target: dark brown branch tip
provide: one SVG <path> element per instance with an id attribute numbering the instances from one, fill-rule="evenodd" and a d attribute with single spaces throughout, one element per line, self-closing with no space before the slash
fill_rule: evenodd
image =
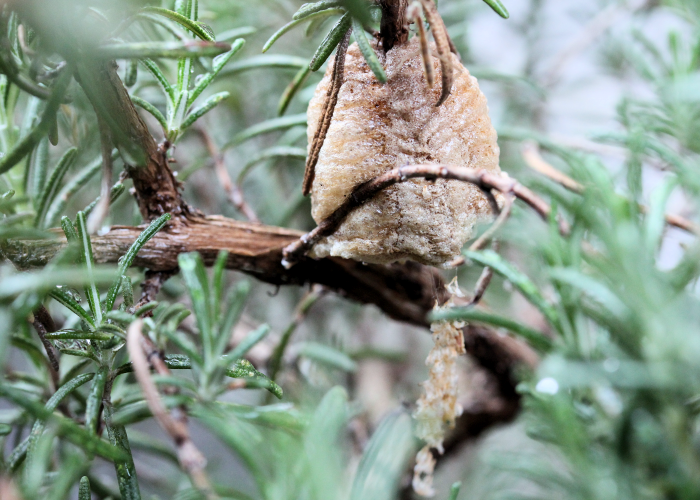
<path id="1" fill-rule="evenodd" d="M 331 76 L 331 84 L 328 90 L 321 117 L 318 123 L 318 127 L 314 135 L 307 160 L 302 189 L 303 196 L 307 196 L 311 191 L 315 175 L 315 168 L 318 162 L 321 150 L 328 132 L 337 103 L 340 90 L 343 84 L 344 76 L 345 59 L 348 47 L 350 34 L 352 30 L 348 29 L 338 47 Z"/>

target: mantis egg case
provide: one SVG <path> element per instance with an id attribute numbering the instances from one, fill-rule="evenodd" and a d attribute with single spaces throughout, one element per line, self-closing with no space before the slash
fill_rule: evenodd
<path id="1" fill-rule="evenodd" d="M 312 215 L 317 224 L 334 212 L 357 185 L 399 166 L 421 164 L 440 164 L 499 172 L 499 151 L 496 134 L 489 117 L 486 99 L 479 89 L 477 81 L 452 53 L 455 70 L 452 93 L 440 107 L 435 106 L 440 94 L 439 85 L 427 88 L 418 40 L 415 36 L 410 42 L 395 47 L 387 53 L 384 65 L 388 80 L 384 86 L 377 81 L 356 44 L 349 47 L 346 58 L 344 80 L 329 130 L 319 156 L 312 188 Z M 479 220 L 492 217 L 489 202 L 477 187 L 461 181 L 412 179 L 389 187 L 350 214 L 335 233 L 316 244 L 310 254 L 315 257 L 336 256 L 372 263 L 386 263 L 408 259 L 431 265 L 441 265 L 458 256 L 464 243 L 471 237 L 474 226 Z M 332 62 L 308 107 L 308 135 L 310 144 L 318 125 L 331 78 Z M 439 60 L 432 58 L 437 82 L 441 78 Z"/>

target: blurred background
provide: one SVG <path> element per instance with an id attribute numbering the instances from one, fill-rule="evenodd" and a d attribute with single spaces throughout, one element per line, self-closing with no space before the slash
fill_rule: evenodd
<path id="1" fill-rule="evenodd" d="M 643 114 L 660 117 L 679 150 L 693 155 L 698 146 L 698 25 L 700 5 L 696 0 L 646 1 L 507 0 L 510 19 L 500 18 L 481 0 L 440 0 L 439 9 L 464 63 L 486 94 L 501 149 L 501 169 L 534 189 L 556 190 L 550 180 L 533 170 L 527 152 L 542 148 L 536 157 L 571 175 L 571 169 L 552 149 L 592 155 L 608 170 L 613 186 L 630 194 L 630 165 L 638 163 L 639 189 L 634 198 L 648 204 L 654 190 L 671 174 L 663 159 L 645 156 L 620 137 L 631 130 L 643 135 L 656 125 Z M 290 19 L 303 2 L 294 0 L 200 0 L 199 19 L 211 27 L 219 40 L 245 37 L 245 46 L 225 67 L 207 92 L 230 92 L 230 96 L 188 130 L 174 146 L 172 167 L 184 183 L 184 199 L 205 213 L 246 219 L 228 198 L 216 169 L 217 150 L 231 179 L 239 183 L 243 196 L 262 223 L 304 230 L 313 228 L 309 201 L 300 194 L 307 143 L 304 111 L 323 72 L 311 73 L 285 111 L 288 121 L 266 129 L 250 128 L 277 118 L 280 97 L 312 55 L 336 18 L 330 18 L 305 35 L 305 27 L 287 33 L 263 56 L 262 48 L 267 39 Z M 350 403 L 347 435 L 338 447 L 343 470 L 356 471 L 362 450 L 383 420 L 397 410 L 413 408 L 428 374 L 424 361 L 433 344 L 427 330 L 389 320 L 374 306 L 361 306 L 320 288 L 274 287 L 230 271 L 227 284 L 250 280 L 253 289 L 232 338 L 233 345 L 264 323 L 272 330 L 247 356 L 259 369 L 266 365 L 285 330 L 294 328 L 278 380 L 286 395 L 274 408 L 279 412 L 313 412 L 324 394 L 337 384 L 347 388 Z M 436 468 L 437 498 L 447 498 L 451 483 L 463 481 L 458 499 L 516 498 L 638 498 L 633 491 L 622 492 L 616 478 L 580 471 L 581 477 L 599 480 L 589 491 L 551 487 L 556 472 L 571 481 L 570 461 L 544 439 L 532 439 L 527 419 L 537 412 L 528 410 L 510 422 L 499 422 L 477 435 L 459 434 Z M 209 459 L 209 472 L 216 481 L 232 486 L 239 498 L 308 498 L 287 485 L 284 474 L 271 474 L 270 488 L 261 495 L 258 479 L 241 452 L 193 418 L 193 439 Z M 501 254 L 524 271 L 537 276 L 550 228 L 521 206 L 501 230 Z M 161 456 L 135 448 L 135 462 L 145 497 L 174 498 L 187 482 L 167 451 Z M 75 103 L 60 115 L 61 145 L 80 145 L 80 168 L 100 153 L 96 123 L 85 98 L 77 94 Z M 549 334 L 552 330 L 537 309 L 515 292 L 509 281 L 496 275 L 481 307 Z M 467 356 L 460 358 L 460 403 L 467 409 L 484 404 L 497 381 Z M 293 468 L 297 454 L 307 453 L 278 435 L 229 422 L 257 447 L 269 448 L 267 468 Z M 670 270 L 680 261 L 694 237 L 676 228 L 668 229 L 654 267 Z M 103 225 L 138 225 L 142 219 L 131 196 L 121 196 L 114 205 Z M 164 111 L 165 99 L 152 76 L 140 67 L 138 80 L 128 91 Z M 171 33 L 154 24 L 136 23 L 122 34 L 125 41 L 171 40 Z M 254 409 L 270 401 L 262 391 L 237 390 L 222 395 L 221 401 Z M 72 216 L 100 193 L 97 175 L 71 199 L 64 211 Z M 158 300 L 190 305 L 180 276 L 168 280 Z M 444 272 L 447 282 L 456 276 L 463 289 L 472 290 L 482 267 L 470 265 Z M 670 197 L 666 211 L 688 216 L 694 212 L 693 198 L 678 189 Z M 130 425 L 130 434 L 168 443 L 169 438 L 153 421 Z M 114 487 L 112 465 L 98 461 L 93 476 Z M 413 498 L 407 472 L 398 479 L 401 498 Z M 142 113 L 156 139 L 163 140 L 163 131 L 150 114 Z M 27 365 L 20 357 L 9 357 L 8 366 L 17 371 Z M 555 292 L 542 277 L 543 295 L 553 299 Z M 175 64 L 161 67 L 172 82 L 176 74 Z M 182 327 L 185 331 L 197 329 L 193 318 L 187 318 Z M 52 312 L 60 322 L 66 311 L 52 305 Z M 113 14 L 124 7 L 104 4 L 104 11 Z M 682 498 L 655 493 L 645 489 L 650 498 Z M 640 471 L 626 471 L 623 476 L 632 481 Z M 125 78 L 128 65 L 120 60 L 120 74 Z M 300 305 L 309 306 L 295 323 Z M 537 380 L 525 369 L 522 380 Z M 687 62 L 688 72 L 673 71 Z M 62 152 L 52 150 L 54 162 Z"/>

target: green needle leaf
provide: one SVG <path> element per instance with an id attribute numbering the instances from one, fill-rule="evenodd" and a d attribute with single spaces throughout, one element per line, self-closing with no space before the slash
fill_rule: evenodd
<path id="1" fill-rule="evenodd" d="M 416 448 L 416 441 L 413 435 L 411 415 L 405 410 L 401 409 L 392 412 L 383 419 L 367 444 L 360 460 L 352 485 L 350 500 L 375 500 L 392 498 L 411 458 Z"/>
<path id="2" fill-rule="evenodd" d="M 231 337 L 234 326 L 238 321 L 242 313 L 245 306 L 246 300 L 251 290 L 251 284 L 247 281 L 241 281 L 229 289 L 224 311 L 224 314 L 219 326 L 218 336 L 222 343 L 224 338 L 228 339 Z"/>
<path id="3" fill-rule="evenodd" d="M 341 17 L 341 18 L 331 30 L 316 51 L 309 65 L 311 71 L 317 71 L 326 61 L 333 51 L 343 38 L 351 26 L 352 20 L 351 14 L 347 13 Z"/>
<path id="4" fill-rule="evenodd" d="M 87 227 L 85 214 L 82 211 L 77 214 L 76 219 L 78 231 L 79 242 L 81 250 L 80 254 L 81 260 L 85 267 L 89 278 L 89 282 L 85 287 L 85 294 L 87 298 L 89 306 L 95 320 L 95 324 L 98 325 L 102 323 L 102 311 L 100 301 L 100 295 L 92 275 L 94 274 L 95 265 L 91 242 Z"/>
<path id="5" fill-rule="evenodd" d="M 123 500 L 141 500 L 141 498 L 137 475 L 126 430 L 123 425 L 115 425 L 113 422 L 114 410 L 111 403 L 104 405 L 104 418 L 110 443 L 116 449 L 120 450 L 121 454 L 120 458 L 114 460 L 114 465 L 116 472 L 120 492 Z"/>
<path id="6" fill-rule="evenodd" d="M 483 323 L 492 325 L 498 327 L 504 328 L 521 337 L 531 344 L 535 348 L 543 352 L 549 352 L 553 344 L 551 340 L 540 332 L 507 318 L 469 307 L 470 308 L 453 308 L 434 312 L 429 315 L 430 321 L 462 321 Z"/>
<path id="7" fill-rule="evenodd" d="M 98 372 L 95 375 L 91 389 L 87 400 L 85 412 L 85 428 L 92 434 L 96 434 L 100 412 L 102 405 L 102 398 L 106 381 L 108 376 L 109 368 L 105 366 L 100 368 Z"/>
<path id="8" fill-rule="evenodd" d="M 46 403 L 45 408 L 51 414 L 66 397 L 78 388 L 93 379 L 94 373 L 79 375 L 69 380 L 62 385 Z M 28 448 L 31 441 L 38 438 L 43 432 L 45 428 L 45 423 L 39 419 L 34 425 L 29 436 L 19 445 L 13 451 L 7 460 L 8 469 L 13 470 L 20 465 L 26 454 Z"/>
<path id="9" fill-rule="evenodd" d="M 236 348 L 224 357 L 225 359 L 234 360 L 240 359 L 258 343 L 268 335 L 270 331 L 270 326 L 265 324 L 252 331 L 236 346 Z"/>
<path id="10" fill-rule="evenodd" d="M 193 40 L 192 41 L 176 42 L 143 42 L 111 44 L 105 44 L 98 47 L 95 52 L 95 55 L 104 59 L 112 59 L 151 58 L 156 57 L 181 59 L 181 58 L 215 56 L 230 50 L 232 45 L 224 42 L 209 42 Z"/>
<path id="11" fill-rule="evenodd" d="M 479 252 L 465 251 L 464 256 L 477 263 L 491 268 L 496 272 L 511 282 L 529 302 L 539 309 L 552 326 L 558 329 L 560 328 L 560 318 L 555 308 L 544 298 L 535 284 L 525 275 L 515 268 L 496 253 L 489 250 Z"/>
<path id="12" fill-rule="evenodd" d="M 130 95 L 131 99 L 134 104 L 145 110 L 151 114 L 160 124 L 164 131 L 167 131 L 167 121 L 164 115 L 154 106 L 145 100 L 135 95 Z"/>
<path id="13" fill-rule="evenodd" d="M 286 111 L 293 98 L 305 82 L 311 72 L 310 68 L 306 65 L 299 70 L 285 90 L 279 101 L 277 113 L 281 117 Z"/>
<path id="14" fill-rule="evenodd" d="M 53 200 L 60 184 L 66 172 L 72 166 L 78 151 L 74 146 L 66 151 L 59 161 L 52 174 L 48 182 L 41 193 L 37 207 L 37 211 L 34 223 L 35 227 L 42 228 L 45 216 L 48 206 Z"/>
<path id="15" fill-rule="evenodd" d="M 271 119 L 254 125 L 244 130 L 232 138 L 224 147 L 224 149 L 234 146 L 259 135 L 287 129 L 296 126 L 307 126 L 307 117 L 306 113 L 302 113 L 285 117 Z M 308 70 L 308 68 L 303 69 Z"/>
<path id="16" fill-rule="evenodd" d="M 130 267 L 138 253 L 153 236 L 164 227 L 171 218 L 170 214 L 166 213 L 155 220 L 143 231 L 129 249 L 125 255 L 120 258 L 119 267 L 117 277 L 109 288 L 105 302 L 105 311 L 111 311 L 117 296 L 123 278 Z"/>
<path id="17" fill-rule="evenodd" d="M 49 132 L 66 90 L 73 76 L 73 68 L 69 66 L 63 69 L 53 88 L 50 98 L 42 115 L 41 121 L 25 136 L 17 143 L 13 149 L 0 159 L 0 174 L 4 174 L 23 159 L 27 155 L 31 152 L 41 139 Z"/>
<path id="18" fill-rule="evenodd" d="M 50 340 L 89 340 L 106 341 L 111 340 L 113 336 L 109 334 L 99 332 L 79 331 L 60 331 L 56 332 L 45 334 L 45 337 Z"/>
<path id="19" fill-rule="evenodd" d="M 386 83 L 387 79 L 386 74 L 375 52 L 371 46 L 366 36 L 365 30 L 360 21 L 353 17 L 352 24 L 353 33 L 365 60 L 380 83 Z"/>
<path id="20" fill-rule="evenodd" d="M 51 227 L 55 225 L 65 210 L 68 202 L 72 197 L 76 193 L 91 180 L 94 175 L 101 171 L 102 163 L 101 155 L 79 172 L 71 179 L 67 183 L 55 198 L 48 209 L 45 219 L 45 227 Z M 118 153 L 115 149 L 112 154 L 112 161 L 116 160 Z"/>
<path id="21" fill-rule="evenodd" d="M 204 354 L 205 363 L 210 362 L 212 356 L 214 356 L 215 341 L 211 315 L 210 301 L 211 299 L 208 280 L 201 257 L 199 253 L 183 253 L 178 256 L 178 261 L 181 273 L 189 295 L 195 315 L 201 338 Z"/>
<path id="22" fill-rule="evenodd" d="M 149 6 L 142 8 L 141 12 L 159 15 L 167 18 L 179 24 L 189 30 L 201 39 L 205 41 L 215 42 L 214 36 L 200 24 L 195 21 L 190 20 L 189 18 L 171 10 L 158 7 Z"/>
<path id="23" fill-rule="evenodd" d="M 127 87 L 132 87 L 136 83 L 138 75 L 138 60 L 133 59 L 128 62 L 126 71 L 124 79 L 124 85 Z"/>
<path id="24" fill-rule="evenodd" d="M 213 63 L 212 71 L 201 76 L 195 80 L 195 86 L 188 100 L 188 105 L 192 105 L 193 103 L 210 84 L 213 80 L 220 72 L 234 55 L 238 53 L 245 45 L 245 40 L 239 39 L 231 44 L 231 50 L 214 58 Z"/>
<path id="25" fill-rule="evenodd" d="M 306 18 L 310 15 L 327 9 L 343 7 L 343 0 L 323 0 L 318 2 L 308 3 L 303 4 L 296 13 L 292 17 L 293 20 L 301 20 Z"/>
<path id="26" fill-rule="evenodd" d="M 94 320 L 90 315 L 72 296 L 72 295 L 62 288 L 57 287 L 48 294 L 58 302 L 85 321 L 88 325 L 94 329 L 96 326 Z"/>
<path id="27" fill-rule="evenodd" d="M 305 59 L 295 56 L 287 55 L 271 54 L 252 57 L 232 64 L 224 71 L 220 74 L 230 76 L 242 72 L 254 69 L 272 68 L 289 69 L 293 69 L 297 70 L 309 65 L 309 61 Z"/>
<path id="28" fill-rule="evenodd" d="M 262 51 L 263 53 L 267 52 L 278 39 L 285 34 L 306 21 L 308 21 L 321 16 L 329 16 L 337 14 L 344 14 L 346 10 L 339 8 L 333 8 L 331 9 L 327 9 L 317 12 L 312 13 L 300 19 L 294 20 L 281 28 L 277 32 L 273 34 L 263 47 Z"/>
<path id="29" fill-rule="evenodd" d="M 500 16 L 505 19 L 509 19 L 509 13 L 506 8 L 501 2 L 500 0 L 484 0 L 485 3 L 495 12 Z"/>
<path id="30" fill-rule="evenodd" d="M 121 460 L 125 458 L 125 454 L 122 450 L 107 443 L 83 429 L 67 418 L 57 416 L 37 402 L 27 398 L 25 393 L 17 390 L 6 385 L 0 385 L 0 394 L 25 410 L 36 418 L 52 425 L 56 431 L 57 435 L 65 437 L 70 442 L 90 453 L 94 453 L 108 460 Z"/>
<path id="31" fill-rule="evenodd" d="M 80 480 L 79 487 L 79 500 L 91 500 L 90 482 L 87 476 L 83 476 Z"/>
<path id="32" fill-rule="evenodd" d="M 169 102 L 171 103 L 175 100 L 174 90 L 170 84 L 165 76 L 155 62 L 150 59 L 142 58 L 140 61 L 146 68 L 155 78 L 169 99 Z"/>
<path id="33" fill-rule="evenodd" d="M 457 500 L 462 484 L 460 480 L 457 482 L 453 483 L 450 490 L 450 494 L 448 498 L 448 500 Z"/>
<path id="34" fill-rule="evenodd" d="M 213 95 L 207 99 L 204 103 L 190 112 L 182 123 L 180 128 L 180 132 L 184 131 L 196 122 L 200 118 L 211 110 L 223 100 L 229 97 L 230 93 L 225 91 Z"/>

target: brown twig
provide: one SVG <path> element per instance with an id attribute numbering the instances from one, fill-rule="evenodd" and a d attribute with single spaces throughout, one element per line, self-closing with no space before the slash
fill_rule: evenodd
<path id="1" fill-rule="evenodd" d="M 413 22 L 418 28 L 418 33 L 420 44 L 421 55 L 424 66 L 424 73 L 428 87 L 432 87 L 434 83 L 434 72 L 427 35 L 423 22 L 423 10 L 420 3 L 414 2 L 409 8 L 407 14 L 410 22 Z"/>
<path id="2" fill-rule="evenodd" d="M 303 322 L 312 306 L 324 295 L 328 292 L 328 289 L 319 285 L 315 285 L 311 290 L 304 295 L 297 305 L 293 320 L 287 327 L 283 333 L 279 343 L 276 347 L 268 363 L 268 373 L 271 380 L 275 381 L 281 367 L 283 357 L 284 353 L 293 333 L 299 326 Z"/>
<path id="3" fill-rule="evenodd" d="M 87 96 L 98 113 L 108 126 L 115 144 L 122 152 L 125 159 L 125 168 L 133 182 L 140 211 L 145 220 L 150 221 L 165 213 L 170 213 L 174 218 L 170 225 L 182 222 L 194 211 L 182 200 L 179 190 L 180 186 L 168 164 L 167 154 L 169 143 L 158 145 L 135 108 L 126 89 L 119 78 L 116 64 L 112 61 L 97 61 L 87 60 L 79 65 L 78 79 Z"/>
<path id="4" fill-rule="evenodd" d="M 584 189 L 583 185 L 572 179 L 560 171 L 544 160 L 540 154 L 538 144 L 532 141 L 525 141 L 522 146 L 521 150 L 521 154 L 526 164 L 533 170 L 553 180 L 569 190 L 576 193 L 581 194 Z"/>
<path id="5" fill-rule="evenodd" d="M 568 190 L 578 194 L 582 194 L 584 190 L 584 186 L 560 171 L 543 159 L 540 154 L 536 143 L 527 141 L 523 145 L 521 153 L 527 165 L 532 169 L 558 183 Z M 669 225 L 696 235 L 700 235 L 700 226 L 689 220 L 677 214 L 664 214 L 665 222 Z M 639 204 L 639 210 L 644 214 L 648 213 L 648 209 L 645 205 Z"/>
<path id="6" fill-rule="evenodd" d="M 351 30 L 348 30 L 343 39 L 338 46 L 334 62 L 333 70 L 331 76 L 331 84 L 328 89 L 320 120 L 312 141 L 306 164 L 305 173 L 302 188 L 303 195 L 306 196 L 311 192 L 312 186 L 315 176 L 315 168 L 319 158 L 321 149 L 325 141 L 331 123 L 335 108 L 337 104 L 339 92 L 344 80 L 344 71 L 345 61 Z"/>
<path id="7" fill-rule="evenodd" d="M 483 170 L 476 170 L 458 166 L 434 165 L 416 165 L 396 168 L 372 179 L 356 187 L 343 204 L 313 230 L 285 248 L 283 265 L 288 268 L 297 262 L 322 238 L 333 234 L 350 213 L 383 190 L 397 183 L 420 177 L 431 179 L 442 178 L 472 183 L 481 189 L 493 205 L 495 201 L 491 192 L 492 188 L 505 194 L 509 193 L 520 199 L 532 208 L 545 220 L 549 217 L 551 210 L 550 206 L 532 191 L 515 180 L 503 175 Z M 560 217 L 559 226 L 561 234 L 569 234 L 569 225 Z"/>
<path id="8" fill-rule="evenodd" d="M 38 335 L 44 347 L 49 361 L 48 366 L 50 376 L 55 389 L 59 387 L 59 372 L 60 368 L 57 353 L 51 342 L 46 338 L 46 334 L 56 332 L 56 327 L 54 321 L 47 309 L 41 304 L 33 313 L 30 320 Z"/>
<path id="9" fill-rule="evenodd" d="M 149 363 L 161 375 L 169 376 L 170 372 L 156 347 L 142 335 L 143 320 L 137 320 L 129 327 L 127 335 L 127 347 L 136 378 L 142 390 L 149 408 L 154 417 L 159 424 L 171 437 L 175 443 L 179 462 L 181 466 L 190 477 L 195 487 L 206 494 L 207 498 L 216 498 L 204 469 L 206 465 L 206 459 L 192 442 L 187 425 L 186 414 L 180 409 L 177 416 L 171 415 L 163 404 L 155 384 L 150 376 Z M 177 391 L 174 387 L 171 391 Z"/>
<path id="10" fill-rule="evenodd" d="M 262 281 L 275 285 L 302 285 L 310 283 L 322 284 L 351 300 L 366 304 L 374 304 L 391 318 L 419 325 L 426 325 L 426 315 L 432 308 L 437 299 L 441 304 L 448 298 L 443 292 L 444 281 L 439 270 L 412 262 L 388 265 L 364 265 L 359 262 L 338 258 L 304 259 L 291 269 L 282 267 L 283 249 L 304 235 L 299 231 L 244 222 L 216 216 L 210 216 L 160 231 L 143 248 L 135 258 L 134 266 L 148 268 L 153 272 L 177 269 L 179 253 L 199 252 L 206 265 L 212 266 L 220 251 L 225 249 L 229 254 L 226 265 L 228 269 L 241 271 Z M 20 268 L 43 267 L 68 244 L 60 230 L 54 230 L 57 238 L 46 240 L 0 240 L 1 251 Z M 135 227 L 115 226 L 108 233 L 91 237 L 93 252 L 97 263 L 117 263 L 143 231 L 145 226 Z"/>
<path id="11" fill-rule="evenodd" d="M 493 277 L 493 271 L 491 267 L 485 267 L 476 283 L 472 297 L 468 305 L 475 305 L 479 303 L 483 297 Z"/>
<path id="12" fill-rule="evenodd" d="M 228 201 L 244 216 L 251 222 L 260 222 L 255 212 L 245 200 L 240 186 L 232 181 L 227 169 L 224 156 L 214 142 L 212 138 L 202 126 L 196 128 L 202 139 L 207 149 L 209 154 L 213 160 L 215 172 L 222 187 L 226 193 Z"/>
<path id="13" fill-rule="evenodd" d="M 157 295 L 165 282 L 171 277 L 177 273 L 177 268 L 161 271 L 155 271 L 147 270 L 145 273 L 145 280 L 140 284 L 142 291 L 141 296 L 138 302 L 134 304 L 134 310 L 137 310 L 149 303 L 155 301 Z M 146 316 L 152 316 L 152 312 L 148 312 Z"/>
<path id="14" fill-rule="evenodd" d="M 504 197 L 504 202 L 503 207 L 492 225 L 469 247 L 469 251 L 477 251 L 483 249 L 502 225 L 505 223 L 511 214 L 514 198 L 512 194 L 508 193 Z"/>
<path id="15" fill-rule="evenodd" d="M 433 0 L 421 0 L 424 12 L 433 32 L 433 37 L 435 41 L 441 64 L 442 86 L 441 95 L 435 106 L 438 107 L 449 97 L 454 80 L 454 70 L 451 53 L 454 46 L 451 42 L 447 33 L 447 29 L 441 17 L 438 12 Z"/>

